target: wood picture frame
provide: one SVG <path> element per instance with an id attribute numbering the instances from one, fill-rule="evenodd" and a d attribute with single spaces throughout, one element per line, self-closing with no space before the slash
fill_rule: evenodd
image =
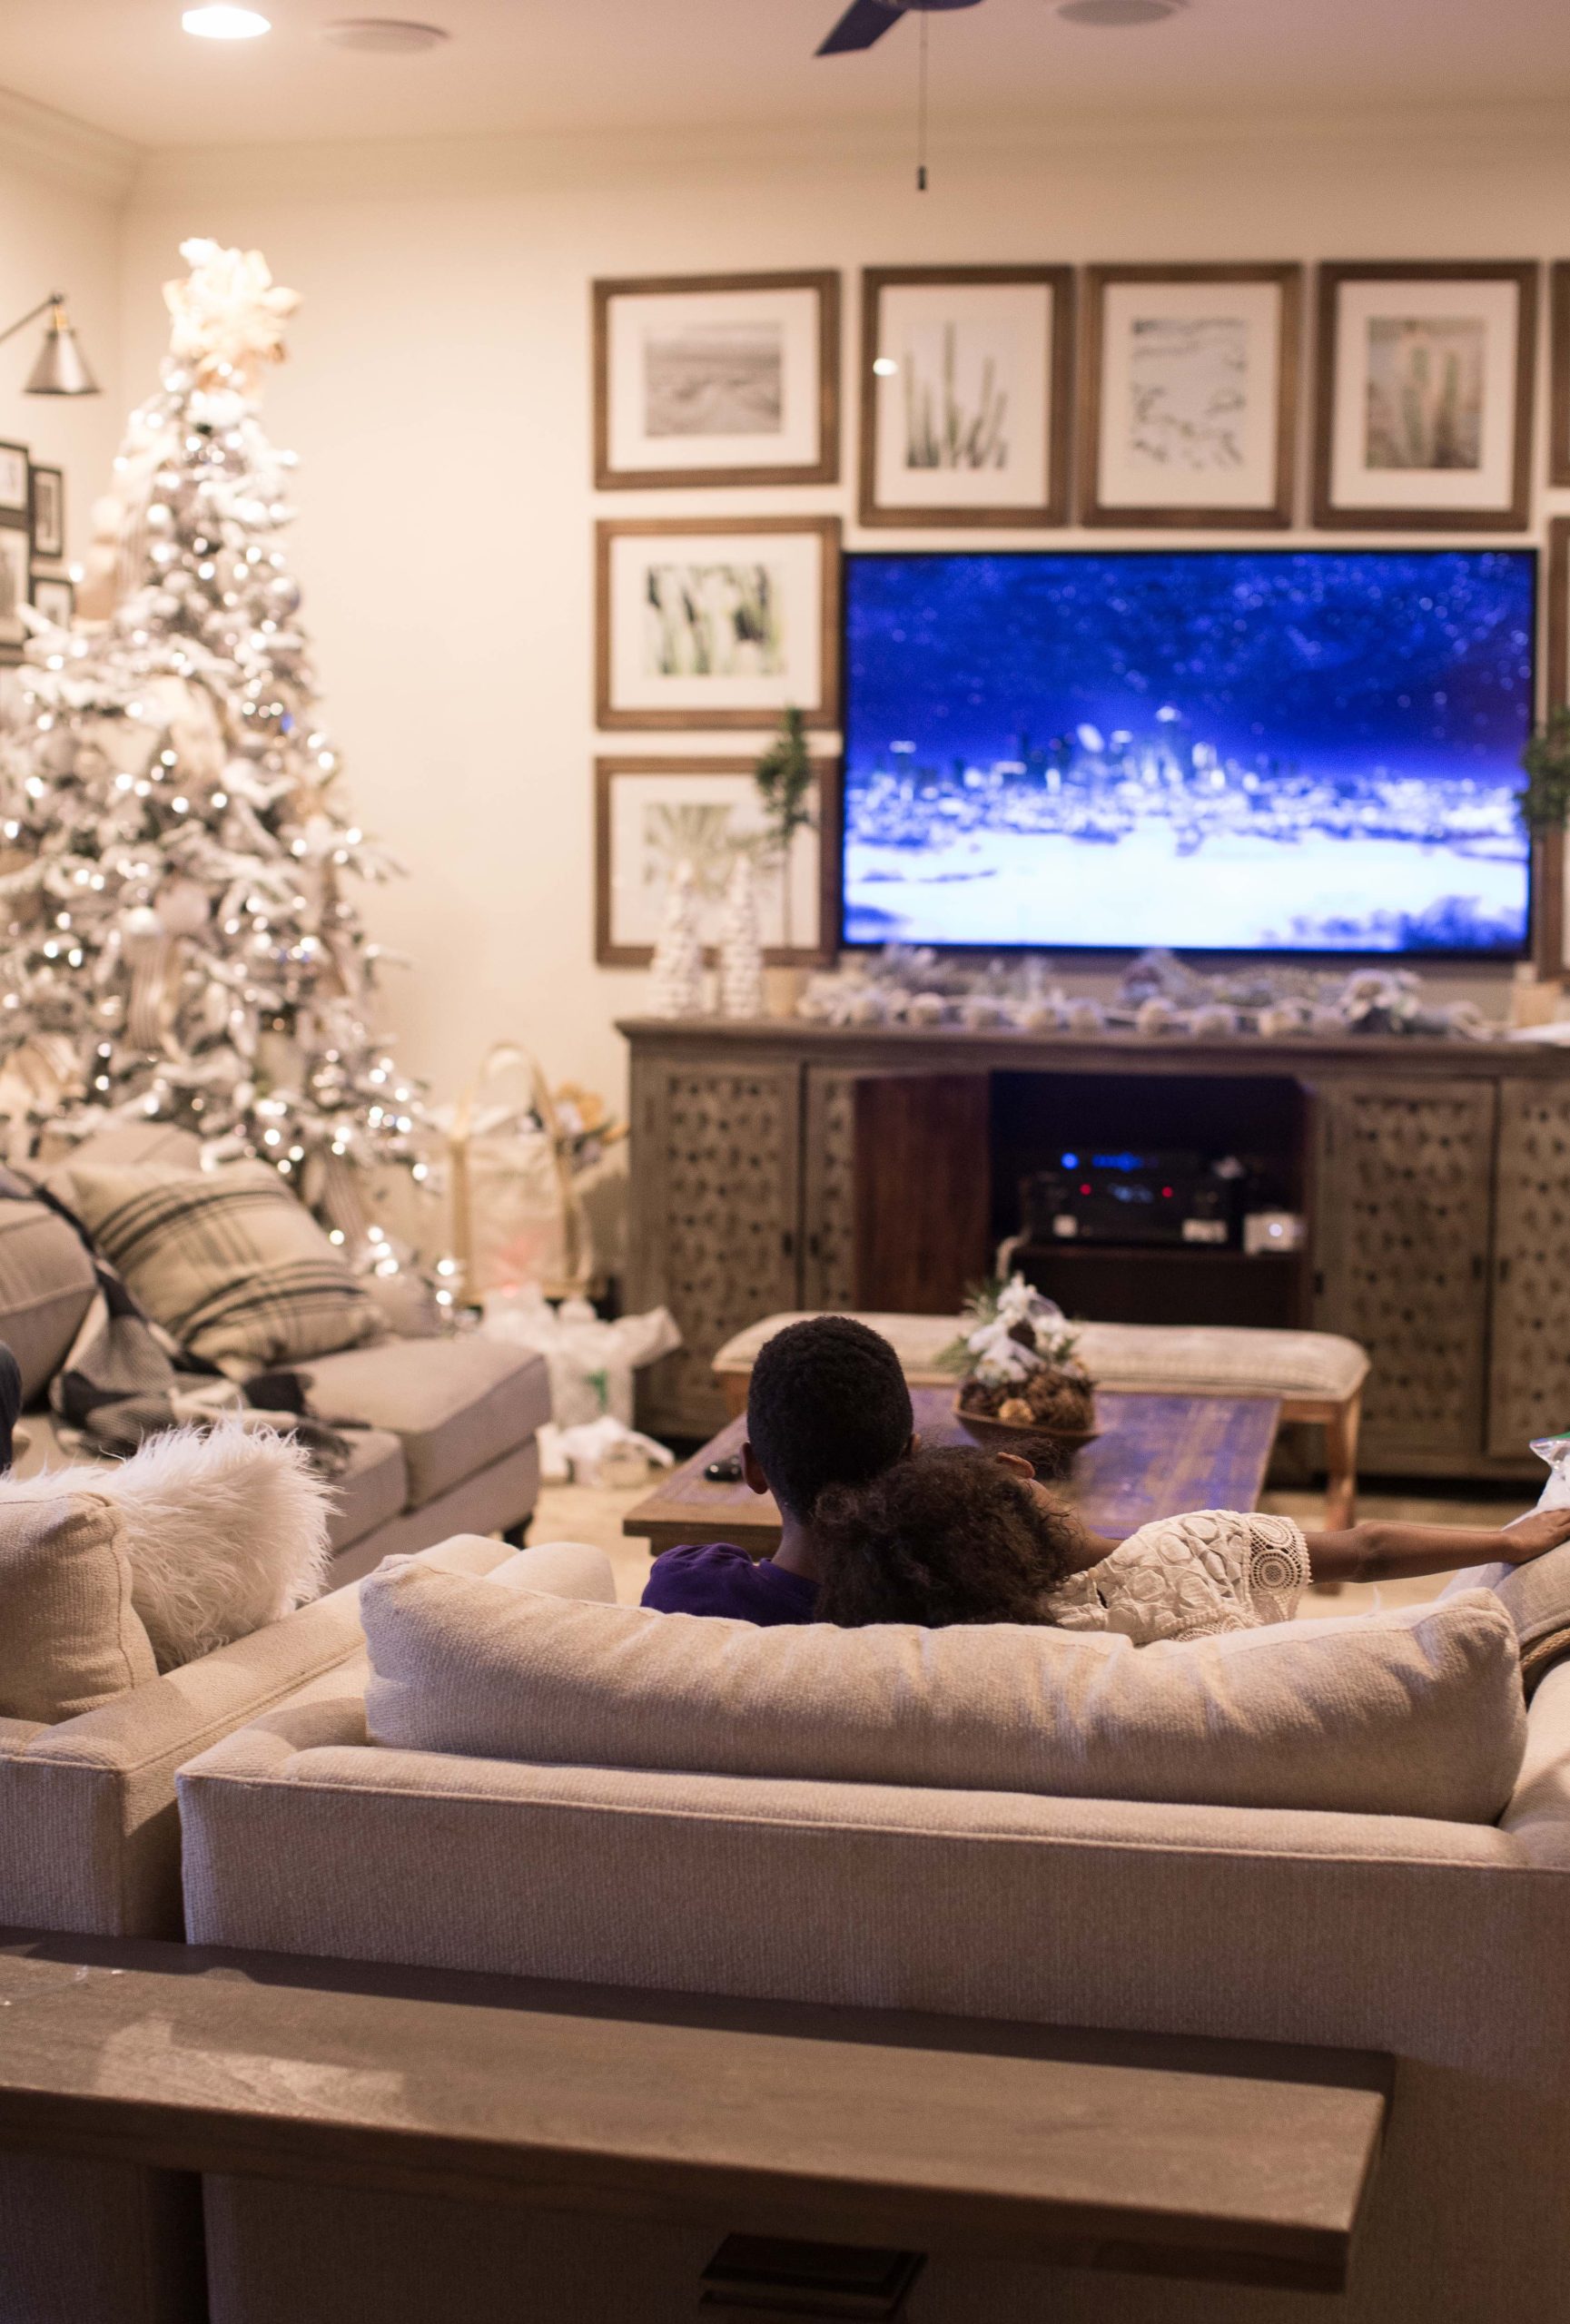
<path id="1" fill-rule="evenodd" d="M 772 730 L 786 707 L 799 707 L 809 729 L 836 728 L 840 718 L 842 530 L 838 517 L 790 517 L 600 519 L 596 525 L 596 720 L 602 730 Z M 783 656 L 777 669 L 683 670 L 649 663 L 647 649 L 651 566 L 621 546 L 630 542 L 688 542 L 696 552 L 749 539 L 757 544 L 795 542 L 796 554 L 757 552 L 749 576 L 772 606 L 780 597 L 775 640 L 764 640 L 753 617 L 752 659 Z M 686 577 L 679 584 L 689 610 L 684 640 L 689 659 L 715 660 L 715 625 L 699 625 Z M 718 558 L 709 564 L 671 568 L 674 575 L 726 576 L 726 586 L 749 578 L 746 565 Z M 646 645 L 641 669 L 631 673 L 630 624 L 642 620 Z M 743 608 L 733 618 L 732 644 L 741 645 Z M 815 589 L 816 606 L 798 602 Z"/>
<path id="2" fill-rule="evenodd" d="M 1058 265 L 867 268 L 862 277 L 859 517 L 869 527 L 1052 528 L 1067 524 L 1070 516 L 1076 290 L 1073 269 Z M 1002 487 L 1002 497 L 990 503 L 981 496 L 987 463 L 973 456 L 965 464 L 915 458 L 909 367 L 919 360 L 917 331 L 944 333 L 939 368 L 947 389 L 958 366 L 957 332 L 967 322 L 977 339 L 972 359 L 983 405 L 992 399 L 997 348 L 1039 330 L 1039 349 L 1019 349 L 1017 375 L 1001 392 L 1005 419 L 1010 397 L 1030 409 L 1017 446 L 1006 446 L 1014 470 L 1035 488 Z M 895 474 L 912 478 L 930 471 L 950 478 L 952 495 L 967 483 L 969 496 L 925 497 L 913 481 L 908 497 L 894 497 Z M 902 361 L 905 366 L 905 458 L 900 463 L 893 452 L 894 396 Z M 902 355 L 885 351 L 904 308 Z M 919 318 L 923 303 L 933 310 L 924 325 Z M 1043 310 L 1038 320 L 1030 314 L 1038 299 Z M 990 333 L 995 352 L 982 352 Z M 922 302 L 923 290 L 940 295 Z"/>
<path id="3" fill-rule="evenodd" d="M 29 514 L 35 557 L 52 563 L 64 559 L 65 553 L 65 508 L 64 471 L 56 466 L 29 464 Z"/>
<path id="4" fill-rule="evenodd" d="M 1551 487 L 1570 486 L 1570 261 L 1555 261 L 1550 269 L 1550 436 L 1548 480 Z"/>
<path id="5" fill-rule="evenodd" d="M 19 515 L 7 509 L 0 512 L 0 666 L 14 666 L 22 661 L 28 633 L 16 609 L 32 602 L 31 528 L 25 510 Z"/>
<path id="6" fill-rule="evenodd" d="M 1087 527 L 1259 529 L 1289 527 L 1294 512 L 1304 270 L 1296 262 L 1093 266 L 1086 270 L 1081 333 L 1080 516 Z M 1162 351 L 1154 346 L 1143 350 L 1150 374 L 1141 380 L 1124 335 L 1131 321 L 1137 330 L 1164 323 L 1172 334 L 1164 379 L 1155 370 Z M 1223 399 L 1237 392 L 1228 370 L 1248 372 L 1263 351 L 1270 368 L 1255 399 L 1222 415 Z M 1125 481 L 1120 493 L 1113 485 L 1119 448 L 1103 441 L 1114 383 L 1131 424 L 1121 452 Z M 1131 314 L 1110 319 L 1108 310 L 1143 287 L 1155 311 L 1137 322 Z M 1201 476 L 1208 466 L 1216 481 L 1209 494 L 1181 497 L 1182 466 Z M 1160 490 L 1168 475 L 1179 490 Z M 1119 342 L 1109 348 L 1110 320 Z"/>
<path id="7" fill-rule="evenodd" d="M 28 448 L 22 445 L 0 439 L 0 520 L 18 518 L 31 525 L 30 463 Z"/>
<path id="8" fill-rule="evenodd" d="M 1539 265 L 1535 261 L 1486 262 L 1423 261 L 1407 263 L 1331 262 L 1318 268 L 1316 366 L 1313 522 L 1323 528 L 1372 531 L 1520 531 L 1529 524 Z M 1364 310 L 1348 318 L 1367 332 L 1378 323 L 1391 366 L 1400 362 L 1396 332 L 1463 332 L 1469 324 L 1481 334 L 1476 344 L 1457 339 L 1451 369 L 1476 369 L 1476 379 L 1459 391 L 1465 440 L 1449 458 L 1437 444 L 1438 422 L 1426 418 L 1419 430 L 1435 440 L 1432 461 L 1366 457 L 1379 430 L 1368 346 L 1343 345 L 1344 306 L 1349 301 Z M 1363 286 L 1408 286 L 1430 303 L 1427 314 L 1377 316 Z M 1406 493 L 1390 485 L 1384 499 L 1370 478 L 1397 479 L 1405 476 L 1417 480 Z M 1506 293 L 1514 290 L 1514 330 L 1510 330 Z M 1476 289 L 1476 309 L 1467 312 L 1466 285 Z M 1466 478 L 1475 470 L 1479 481 L 1469 497 Z"/>
<path id="9" fill-rule="evenodd" d="M 598 490 L 834 483 L 840 475 L 841 280 L 835 271 L 597 279 L 592 285 L 594 484 Z M 664 348 L 659 382 L 649 376 L 650 343 L 645 339 L 642 386 L 622 369 L 634 361 L 632 330 L 640 305 L 652 317 L 663 306 L 672 337 Z M 696 408 L 706 401 L 730 409 L 743 424 L 738 429 L 692 428 Z M 659 460 L 654 447 L 662 441 L 676 446 L 708 443 L 710 458 Z M 796 445 L 797 457 L 771 459 L 759 457 L 771 433 Z M 668 424 L 651 431 L 647 419 L 657 384 L 662 387 Z M 705 379 L 706 338 L 710 377 Z M 753 344 L 745 343 L 750 318 Z"/>
<path id="10" fill-rule="evenodd" d="M 39 613 L 61 626 L 68 626 L 74 617 L 75 586 L 66 575 L 42 574 L 35 570 L 31 577 L 31 602 Z"/>
<path id="11" fill-rule="evenodd" d="M 627 941 L 617 911 L 617 787 L 627 779 L 648 778 L 652 788 L 663 782 L 674 792 L 726 779 L 729 789 L 753 783 L 756 758 L 666 753 L 598 755 L 595 762 L 595 955 L 597 965 L 647 968 L 654 956 L 654 931 L 647 941 Z M 818 921 L 811 942 L 765 943 L 763 958 L 771 966 L 814 966 L 834 960 L 838 944 L 843 767 L 839 755 L 826 753 L 812 761 L 818 785 L 815 831 L 805 835 L 817 854 L 809 882 Z M 706 943 L 705 957 L 711 964 L 716 956 L 716 946 Z M 804 884 L 799 873 L 792 893 L 799 893 Z M 717 890 L 707 900 L 717 901 Z"/>

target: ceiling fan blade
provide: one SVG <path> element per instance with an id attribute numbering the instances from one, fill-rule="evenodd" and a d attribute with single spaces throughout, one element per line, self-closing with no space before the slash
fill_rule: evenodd
<path id="1" fill-rule="evenodd" d="M 851 0 L 851 4 L 814 54 L 819 56 L 864 50 L 868 48 L 896 23 L 904 11 L 898 0 Z"/>

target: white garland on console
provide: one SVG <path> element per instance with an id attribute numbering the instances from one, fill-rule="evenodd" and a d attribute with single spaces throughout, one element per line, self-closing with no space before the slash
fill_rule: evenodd
<path id="1" fill-rule="evenodd" d="M 1068 1033 L 1091 1038 L 1111 1031 L 1136 1033 L 1149 1039 L 1338 1039 L 1367 1034 L 1478 1039 L 1497 1039 L 1504 1029 L 1470 1002 L 1438 1002 L 1425 996 L 1418 976 L 1407 970 L 1359 969 L 1342 975 L 1253 967 L 1204 976 L 1187 968 L 1169 950 L 1148 950 L 1131 965 L 1113 1000 L 1070 994 L 1052 977 L 1050 961 L 1039 955 L 974 964 L 895 944 L 876 954 L 854 957 L 811 979 L 796 1012 L 807 1020 L 842 1027 L 894 1025 Z"/>

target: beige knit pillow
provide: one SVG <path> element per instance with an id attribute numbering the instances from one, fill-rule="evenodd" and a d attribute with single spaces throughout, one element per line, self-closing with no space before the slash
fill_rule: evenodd
<path id="1" fill-rule="evenodd" d="M 156 1678 L 156 1664 L 147 1634 L 132 1604 L 132 1578 L 118 1513 L 107 1495 L 85 1490 L 64 1494 L 44 1481 L 0 1478 L 0 1716 L 54 1724 L 75 1717 Z"/>
<path id="2" fill-rule="evenodd" d="M 309 1213 L 266 1163 L 246 1162 L 193 1173 L 158 1165 L 72 1168 L 63 1193 L 138 1300 L 183 1346 L 238 1374 L 332 1353 L 382 1334 L 380 1311 Z"/>

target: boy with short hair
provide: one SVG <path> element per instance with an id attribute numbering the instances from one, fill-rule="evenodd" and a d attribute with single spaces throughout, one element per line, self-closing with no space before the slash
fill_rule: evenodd
<path id="1" fill-rule="evenodd" d="M 897 1355 L 888 1342 L 852 1317 L 824 1315 L 784 1328 L 764 1345 L 752 1370 L 747 1405 L 747 1438 L 742 1448 L 743 1474 L 755 1493 L 772 1492 L 780 1510 L 783 1536 L 772 1557 L 756 1561 L 733 1544 L 680 1546 L 656 1559 L 640 1602 L 657 1610 L 727 1617 L 765 1625 L 813 1623 L 823 1571 L 812 1525 L 817 1498 L 828 1487 L 865 1485 L 911 1452 L 915 1443 L 911 1397 Z"/>

